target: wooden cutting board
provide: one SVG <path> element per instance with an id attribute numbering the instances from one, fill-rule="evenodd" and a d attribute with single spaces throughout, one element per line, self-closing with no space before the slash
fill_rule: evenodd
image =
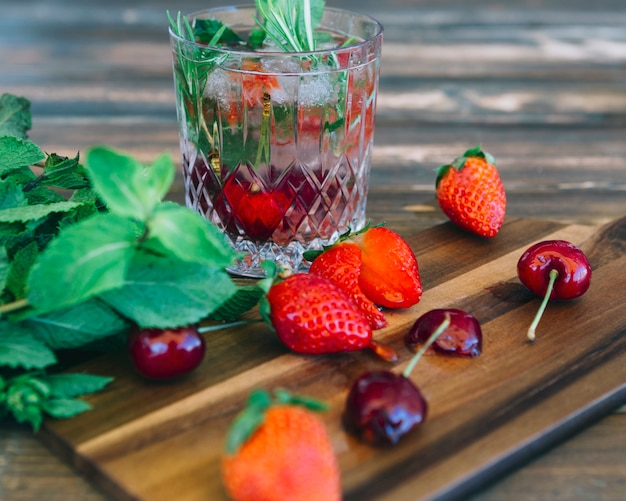
<path id="1" fill-rule="evenodd" d="M 420 303 L 409 310 L 388 312 L 389 327 L 374 333 L 377 340 L 394 346 L 401 358 L 393 366 L 378 359 L 370 352 L 311 357 L 289 353 L 262 323 L 207 334 L 208 355 L 201 367 L 186 379 L 166 384 L 145 381 L 135 375 L 125 355 L 108 355 L 86 361 L 71 369 L 117 377 L 107 390 L 89 398 L 95 409 L 68 421 L 47 421 L 40 437 L 83 473 L 119 499 L 142 499 L 152 501 L 226 500 L 219 476 L 219 458 L 226 430 L 253 388 L 282 388 L 326 400 L 331 409 L 323 415 L 340 462 L 345 501 L 382 500 L 463 499 L 469 492 L 598 419 L 626 401 L 626 218 L 600 228 L 510 218 L 496 238 L 487 240 L 465 234 L 448 223 L 407 238 L 418 258 L 425 293 Z M 348 387 L 365 370 L 389 368 L 400 372 L 412 354 L 404 347 L 403 336 L 419 315 L 437 307 L 457 307 L 473 313 L 482 324 L 485 348 L 480 358 L 468 360 L 433 354 L 422 358 L 412 375 L 430 404 L 428 421 L 394 448 L 375 448 L 361 443 L 343 431 L 340 420 Z M 537 342 L 527 343 L 525 334 L 540 302 L 523 288 L 516 277 L 516 263 L 523 251 L 534 241 L 559 238 L 581 245 L 592 262 L 593 278 L 588 293 L 574 301 L 550 304 L 537 330 Z"/>

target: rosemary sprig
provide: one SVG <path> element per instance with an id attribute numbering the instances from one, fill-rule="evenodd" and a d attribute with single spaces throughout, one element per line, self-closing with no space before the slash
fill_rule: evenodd
<path id="1" fill-rule="evenodd" d="M 317 44 L 315 30 L 319 24 L 325 7 L 325 0 L 255 0 L 255 5 L 261 18 L 256 17 L 255 20 L 260 27 L 266 31 L 267 35 L 278 47 L 287 52 L 306 52 L 315 51 Z"/>
<path id="2" fill-rule="evenodd" d="M 206 48 L 202 46 L 178 47 L 177 53 L 183 53 L 182 57 L 178 57 L 173 69 L 176 73 L 177 88 L 183 99 L 193 108 L 193 112 L 197 120 L 189 120 L 190 130 L 195 131 L 197 144 L 205 142 L 209 145 L 209 150 L 215 149 L 215 139 L 213 133 L 209 130 L 202 112 L 202 95 L 210 73 L 214 66 L 227 56 L 212 49 L 219 44 L 228 27 L 222 24 L 209 41 Z M 175 21 L 168 10 L 167 14 L 172 32 L 183 41 L 196 42 L 195 30 L 187 18 L 179 12 Z"/>

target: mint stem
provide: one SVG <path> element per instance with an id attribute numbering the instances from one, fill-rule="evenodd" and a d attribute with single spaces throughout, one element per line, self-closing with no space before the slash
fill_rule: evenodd
<path id="1" fill-rule="evenodd" d="M 530 326 L 527 333 L 528 340 L 532 342 L 535 340 L 535 331 L 538 324 L 546 308 L 552 292 L 555 282 L 559 275 L 558 271 L 556 269 L 552 269 L 549 274 L 549 280 L 547 289 L 543 299 L 533 321 Z"/>
<path id="2" fill-rule="evenodd" d="M 253 320 L 245 320 L 235 321 L 227 323 L 213 325 L 201 327 L 198 330 L 198 332 L 203 333 L 215 331 L 232 327 L 242 325 L 253 323 L 261 322 L 261 319 L 255 319 Z"/>
<path id="3" fill-rule="evenodd" d="M 262 119 L 259 143 L 255 163 L 255 168 L 259 168 L 261 161 L 265 162 L 267 167 L 269 167 L 270 137 L 271 102 L 271 97 L 269 93 L 265 92 L 263 96 L 263 106 Z"/>
<path id="4" fill-rule="evenodd" d="M 25 298 L 13 302 L 2 305 L 0 305 L 0 316 L 5 315 L 3 314 L 9 313 L 23 309 L 24 309 L 30 306 L 29 300 Z"/>
<path id="5" fill-rule="evenodd" d="M 431 335 L 426 342 L 416 354 L 412 358 L 402 373 L 404 377 L 408 378 L 415 366 L 419 360 L 428 349 L 436 340 L 449 326 L 451 322 L 450 314 L 446 311 L 444 319 L 437 329 Z"/>

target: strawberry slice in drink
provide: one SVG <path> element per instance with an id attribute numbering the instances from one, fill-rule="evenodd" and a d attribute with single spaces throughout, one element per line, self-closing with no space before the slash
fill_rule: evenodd
<path id="1" fill-rule="evenodd" d="M 242 181 L 231 176 L 226 182 L 223 189 L 225 199 L 230 207 L 234 218 L 247 237 L 253 240 L 263 241 L 268 240 L 279 226 L 292 202 L 294 195 L 290 190 L 284 189 L 268 191 L 255 181 Z"/>

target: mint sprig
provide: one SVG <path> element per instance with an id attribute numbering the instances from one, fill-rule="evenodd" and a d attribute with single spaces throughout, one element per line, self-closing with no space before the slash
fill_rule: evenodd
<path id="1" fill-rule="evenodd" d="M 234 319 L 255 306 L 261 294 L 254 287 L 237 287 L 224 269 L 238 257 L 223 235 L 213 224 L 191 209 L 163 200 L 174 178 L 175 166 L 167 154 L 145 166 L 127 154 L 101 145 L 86 150 L 83 163 L 78 155 L 69 158 L 45 153 L 26 137 L 32 121 L 27 100 L 4 94 L 0 99 L 0 137 L 0 418 L 8 415 L 37 429 L 45 415 L 66 418 L 89 409 L 89 404 L 75 397 L 104 388 L 110 378 L 87 379 L 78 375 L 50 376 L 47 372 L 57 364 L 56 349 L 119 349 L 130 326 L 172 328 L 209 319 Z"/>
<path id="2" fill-rule="evenodd" d="M 78 397 L 101 390 L 111 382 L 112 378 L 81 374 L 46 375 L 40 372 L 29 372 L 15 377 L 6 379 L 0 376 L 0 417 L 11 414 L 17 422 L 30 424 L 35 431 L 39 429 L 45 415 L 57 418 L 69 418 L 91 409 L 91 405 Z"/>

